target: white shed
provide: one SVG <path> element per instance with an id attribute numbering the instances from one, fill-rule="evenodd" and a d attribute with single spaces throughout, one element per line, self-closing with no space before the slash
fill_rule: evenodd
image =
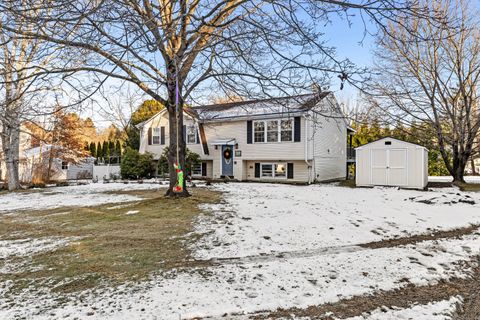
<path id="1" fill-rule="evenodd" d="M 425 188 L 428 182 L 428 151 L 425 147 L 388 137 L 387 137 L 356 148 L 356 186 L 396 186 L 406 188 L 412 188 L 421 189 Z"/>

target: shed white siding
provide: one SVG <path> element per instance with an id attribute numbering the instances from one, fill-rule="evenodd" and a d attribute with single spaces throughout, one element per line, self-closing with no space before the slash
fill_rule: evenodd
<path id="1" fill-rule="evenodd" d="M 428 182 L 428 153 L 427 149 L 421 146 L 391 138 L 384 138 L 379 140 L 357 148 L 356 157 L 356 182 L 357 186 L 396 186 L 406 188 L 414 188 L 421 189 L 425 188 Z"/>

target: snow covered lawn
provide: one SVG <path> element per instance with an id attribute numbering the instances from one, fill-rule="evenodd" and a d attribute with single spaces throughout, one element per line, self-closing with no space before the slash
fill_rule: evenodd
<path id="1" fill-rule="evenodd" d="M 190 319 L 196 317 L 219 318 L 227 314 L 229 318 L 247 319 L 251 316 L 262 318 L 317 318 L 321 316 L 326 319 L 449 319 L 457 303 L 467 296 L 460 285 L 456 290 L 437 290 L 437 286 L 448 286 L 445 281 L 468 283 L 468 278 L 476 269 L 476 259 L 480 254 L 480 193 L 463 192 L 453 188 L 443 188 L 430 191 L 399 190 L 392 188 L 355 189 L 329 185 L 294 186 L 274 184 L 231 183 L 215 185 L 214 189 L 223 193 L 224 201 L 201 204 L 204 211 L 213 213 L 197 217 L 192 235 L 201 235 L 196 242 L 189 242 L 193 260 L 190 266 L 171 269 L 167 272 L 153 274 L 145 281 L 128 281 L 122 285 L 92 289 L 72 294 L 45 292 L 42 298 L 26 290 L 2 309 L 2 295 L 0 286 L 0 319 L 14 319 L 21 316 L 30 319 Z M 143 210 L 119 205 L 123 219 L 142 219 Z M 428 288 L 428 293 L 419 302 L 406 294 L 416 288 Z M 338 314 L 343 305 L 354 306 Z M 355 300 L 360 298 L 365 300 L 355 308 Z M 15 207 L 0 196 L 0 201 Z M 3 289 L 9 288 L 10 284 L 3 284 Z"/>
<path id="2" fill-rule="evenodd" d="M 61 207 L 90 206 L 112 203 L 128 202 L 141 199 L 135 196 L 124 194 L 115 194 L 114 192 L 130 191 L 135 190 L 154 190 L 167 187 L 164 185 L 148 182 L 150 183 L 131 183 L 127 184 L 121 183 L 110 183 L 106 184 L 100 183 L 72 186 L 50 188 L 14 193 L 8 193 L 0 194 L 0 214 L 2 213 L 20 210 L 37 210 L 57 208 Z"/>

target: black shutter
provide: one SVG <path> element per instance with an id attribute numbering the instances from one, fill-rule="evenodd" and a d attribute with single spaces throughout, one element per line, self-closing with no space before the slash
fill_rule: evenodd
<path id="1" fill-rule="evenodd" d="M 294 177 L 294 164 L 292 163 L 287 163 L 287 179 L 293 179 Z"/>
<path id="2" fill-rule="evenodd" d="M 183 125 L 183 140 L 186 145 L 187 138 L 186 135 L 186 125 Z"/>
<path id="3" fill-rule="evenodd" d="M 196 143 L 199 144 L 200 144 L 200 141 L 199 132 L 200 131 L 196 130 Z"/>
<path id="4" fill-rule="evenodd" d="M 152 127 L 148 128 L 148 145 L 152 145 L 152 128 L 150 128 Z"/>
<path id="5" fill-rule="evenodd" d="M 161 145 L 165 145 L 165 128 L 163 125 L 161 128 Z"/>
<path id="6" fill-rule="evenodd" d="M 260 163 L 255 163 L 255 178 L 260 178 Z"/>
<path id="7" fill-rule="evenodd" d="M 294 120 L 294 142 L 300 142 L 301 140 L 301 117 L 295 117 Z"/>
<path id="8" fill-rule="evenodd" d="M 247 144 L 252 144 L 252 121 L 247 121 Z"/>
<path id="9" fill-rule="evenodd" d="M 207 164 L 206 162 L 202 162 L 201 167 L 202 165 L 201 171 L 202 169 L 202 176 L 205 177 L 207 176 Z"/>

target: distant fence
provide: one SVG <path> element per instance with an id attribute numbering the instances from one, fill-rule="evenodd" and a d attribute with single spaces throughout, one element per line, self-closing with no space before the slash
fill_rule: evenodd
<path id="1" fill-rule="evenodd" d="M 94 179 L 98 179 L 100 180 L 104 178 L 108 178 L 108 179 L 113 175 L 120 177 L 120 165 L 97 165 L 93 166 L 93 177 Z"/>

